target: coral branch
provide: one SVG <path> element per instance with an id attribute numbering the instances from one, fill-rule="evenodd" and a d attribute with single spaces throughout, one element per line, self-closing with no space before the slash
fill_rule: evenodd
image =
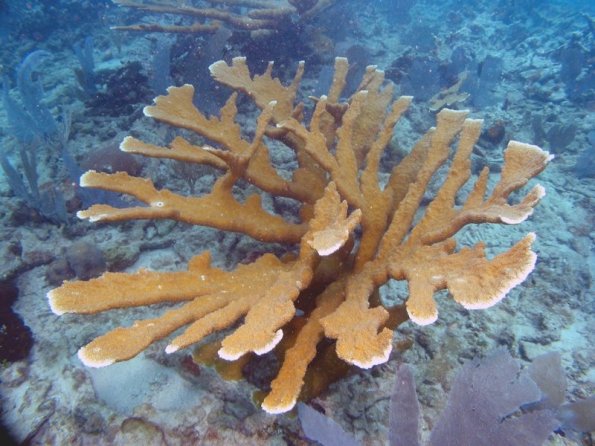
<path id="1" fill-rule="evenodd" d="M 231 362 L 249 353 L 261 354 L 274 350 L 284 361 L 262 406 L 269 414 L 290 411 L 299 397 L 310 367 L 334 348 L 333 356 L 365 369 L 387 361 L 393 348 L 393 330 L 408 318 L 421 326 L 434 322 L 439 315 L 434 293 L 445 288 L 464 309 L 485 309 L 501 301 L 512 288 L 524 281 L 536 264 L 532 232 L 506 251 L 488 259 L 483 244 L 457 249 L 456 233 L 469 223 L 519 224 L 529 217 L 545 192 L 538 184 L 517 201 L 510 198 L 545 168 L 552 157 L 537 147 L 512 141 L 506 149 L 500 179 L 488 192 L 488 168 L 473 179 L 470 157 L 481 131 L 481 121 L 467 118 L 467 112 L 444 109 L 436 115 L 437 123 L 389 173 L 388 183 L 380 185 L 381 158 L 397 123 L 411 102 L 410 96 L 393 99 L 393 89 L 375 67 L 368 67 L 356 93 L 341 103 L 349 66 L 347 59 L 337 58 L 334 78 L 328 94 L 316 99 L 309 123 L 304 122 L 304 105 L 295 103 L 305 64 L 299 64 L 293 81 L 287 86 L 272 75 L 272 62 L 262 75 L 251 75 L 244 58 L 235 58 L 230 65 L 220 60 L 209 67 L 213 78 L 235 90 L 217 117 L 207 117 L 193 104 L 193 86 L 172 87 L 144 111 L 146 116 L 192 132 L 209 141 L 200 147 L 179 136 L 166 146 L 152 145 L 127 136 L 120 149 L 141 155 L 207 165 L 223 172 L 210 191 L 201 197 L 182 196 L 165 189 L 157 189 L 151 180 L 133 177 L 125 173 L 106 174 L 89 171 L 81 177 L 81 185 L 131 195 L 142 204 L 121 208 L 96 204 L 78 215 L 91 221 L 116 221 L 140 218 L 166 218 L 246 234 L 258 240 L 300 245 L 296 255 L 279 258 L 269 253 L 227 272 L 211 266 L 208 253 L 193 257 L 186 271 L 162 273 L 143 270 L 132 274 L 110 273 L 86 282 L 67 282 L 47 295 L 54 313 L 88 313 L 167 302 L 178 305 L 157 317 L 112 330 L 80 349 L 79 356 L 86 365 L 97 367 L 128 359 L 179 329 L 185 329 L 165 347 L 168 354 L 197 343 L 210 334 L 234 327 L 222 340 L 218 355 Z M 302 220 L 296 223 L 264 210 L 257 192 L 241 201 L 231 192 L 242 184 L 243 179 L 266 193 L 290 198 L 296 203 L 295 216 Z M 246 94 L 260 109 L 252 139 L 245 137 L 236 121 L 238 93 Z M 404 305 L 385 309 L 378 300 L 378 288 L 391 279 L 408 281 L 408 296 L 403 296 Z M 291 174 L 277 172 L 270 159 L 271 142 L 287 146 L 294 154 L 297 166 Z M 257 9 L 259 17 L 275 15 L 259 0 L 233 1 Z M 307 14 L 324 2 L 292 1 L 293 8 Z M 423 203 L 430 184 L 439 184 L 438 192 L 426 207 Z M 470 180 L 474 182 L 466 196 L 460 192 Z"/>
<path id="2" fill-rule="evenodd" d="M 166 189 L 157 190 L 151 181 L 130 176 L 123 172 L 108 174 L 89 171 L 81 176 L 80 184 L 84 187 L 92 187 L 131 195 L 148 205 L 148 207 L 117 208 L 107 205 L 93 205 L 89 209 L 77 212 L 77 217 L 94 222 L 99 221 L 111 222 L 132 219 L 173 219 L 187 223 L 219 228 L 229 231 L 241 232 L 263 241 L 291 243 L 297 243 L 305 232 L 305 225 L 288 223 L 280 217 L 268 213 L 262 208 L 259 195 L 250 195 L 243 204 L 234 199 L 231 189 L 235 178 L 228 174 L 218 179 L 210 193 L 201 197 L 187 197 L 176 194 Z"/>
<path id="3" fill-rule="evenodd" d="M 291 116 L 294 109 L 294 102 L 304 72 L 305 62 L 300 61 L 294 78 L 290 85 L 284 86 L 279 79 L 272 77 L 273 62 L 269 62 L 266 71 L 261 75 L 256 75 L 252 77 L 244 57 L 235 57 L 232 61 L 232 65 L 228 65 L 225 61 L 219 61 L 212 64 L 209 68 L 211 75 L 215 80 L 236 90 L 243 92 L 249 96 L 259 108 L 263 109 L 272 101 L 277 101 L 273 117 L 275 122 L 279 122 Z"/>
<path id="4" fill-rule="evenodd" d="M 112 0 L 117 5 L 156 14 L 171 14 L 189 17 L 200 21 L 187 25 L 164 25 L 155 23 L 115 26 L 111 29 L 130 31 L 165 32 L 178 32 L 187 33 L 192 32 L 213 33 L 224 24 L 237 30 L 250 31 L 277 29 L 285 23 L 291 16 L 295 15 L 301 19 L 308 19 L 318 14 L 329 6 L 333 4 L 335 0 L 294 0 L 278 2 L 251 0 L 207 0 L 213 6 L 209 8 L 203 8 L 184 5 L 176 5 L 166 1 L 153 0 L 149 3 L 129 0 Z M 242 14 L 236 13 L 238 7 L 248 11 Z"/>

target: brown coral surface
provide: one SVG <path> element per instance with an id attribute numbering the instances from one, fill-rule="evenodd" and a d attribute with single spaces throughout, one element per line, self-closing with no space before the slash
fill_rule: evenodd
<path id="1" fill-rule="evenodd" d="M 284 362 L 262 405 L 267 412 L 278 413 L 292 409 L 299 394 L 307 368 L 316 355 L 316 347 L 325 337 L 336 342 L 336 354 L 345 361 L 365 369 L 387 361 L 393 345 L 393 329 L 401 320 L 402 307 L 384 308 L 377 299 L 377 289 L 391 279 L 408 281 L 407 314 L 412 321 L 422 325 L 434 322 L 438 315 L 434 292 L 447 288 L 454 300 L 468 309 L 484 309 L 497 303 L 534 269 L 536 254 L 530 249 L 535 236 L 531 233 L 504 252 L 488 260 L 482 243 L 458 249 L 454 235 L 469 223 L 518 224 L 526 219 L 545 192 L 538 184 L 513 203 L 508 198 L 544 169 L 552 156 L 537 147 L 513 141 L 508 144 L 500 177 L 495 186 L 488 191 L 488 169 L 484 168 L 464 195 L 460 191 L 472 177 L 469 157 L 481 131 L 481 121 L 467 118 L 467 112 L 444 109 L 437 114 L 437 123 L 388 174 L 384 185 L 379 178 L 380 159 L 392 136 L 394 127 L 411 102 L 411 97 L 393 98 L 393 88 L 376 67 L 368 67 L 358 89 L 346 102 L 341 100 L 349 65 L 345 58 L 336 58 L 334 79 L 327 95 L 316 99 L 308 124 L 304 117 L 304 105 L 295 101 L 305 64 L 301 63 L 289 86 L 272 77 L 272 62 L 263 74 L 251 76 L 244 58 L 235 58 L 230 66 L 222 60 L 209 67 L 215 80 L 236 90 L 217 116 L 206 117 L 193 105 L 193 86 L 172 87 L 145 109 L 145 115 L 204 137 L 211 145 L 196 145 L 179 135 L 166 148 L 127 137 L 120 147 L 126 152 L 212 166 L 224 172 L 207 195 L 198 197 L 181 195 L 166 189 L 157 189 L 151 181 L 120 172 L 112 174 L 89 171 L 81 177 L 81 185 L 129 194 L 146 205 L 120 208 L 96 204 L 78 215 L 93 222 L 165 218 L 242 233 L 263 241 L 299 245 L 298 254 L 281 258 L 269 253 L 227 272 L 212 266 L 207 251 L 192 258 L 185 272 L 106 273 L 95 280 L 67 282 L 49 293 L 50 306 L 55 313 L 94 313 L 112 309 L 172 302 L 182 304 L 153 319 L 139 321 L 100 336 L 79 351 L 79 357 L 87 366 L 100 367 L 131 358 L 153 343 L 186 326 L 166 347 L 168 354 L 197 343 L 212 333 L 235 327 L 222 341 L 218 356 L 233 361 L 248 353 L 262 354 L 276 348 L 299 307 L 306 323 L 298 324 L 292 346 L 286 347 Z M 256 193 L 241 201 L 232 192 L 242 179 L 269 195 L 292 198 L 301 220 L 297 224 L 267 211 Z M 248 140 L 236 121 L 238 92 L 246 94 L 261 109 L 253 136 Z M 282 143 L 294 152 L 297 166 L 290 179 L 280 175 L 270 161 L 273 144 Z M 439 189 L 426 208 L 421 203 L 439 167 L 450 165 Z"/>

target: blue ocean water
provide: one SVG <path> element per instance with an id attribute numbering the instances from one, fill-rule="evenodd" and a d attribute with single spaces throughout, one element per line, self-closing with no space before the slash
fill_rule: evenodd
<path id="1" fill-rule="evenodd" d="M 438 1 L 426 0 L 212 0 L 29 0 L 0 0 L 0 73 L 3 79 L 0 106 L 0 359 L 2 444 L 289 444 L 515 444 L 592 445 L 595 426 L 594 240 L 595 178 L 595 1 L 496 0 Z M 358 91 L 374 89 L 370 76 L 384 76 L 379 92 L 414 97 L 378 162 L 380 188 L 390 187 L 391 170 L 436 123 L 441 109 L 467 110 L 470 118 L 483 120 L 481 133 L 470 155 L 471 180 L 457 195 L 454 206 L 461 207 L 484 166 L 492 172 L 486 187 L 491 191 L 503 169 L 504 149 L 511 139 L 538 146 L 553 156 L 546 169 L 508 200 L 517 204 L 533 186 L 542 185 L 545 194 L 525 221 L 512 225 L 469 224 L 455 235 L 459 249 L 485 243 L 488 258 L 504 252 L 528 234 L 535 233 L 536 264 L 529 275 L 493 307 L 476 311 L 458 304 L 446 290 L 437 291 L 438 320 L 429 326 L 407 321 L 396 327 L 389 359 L 369 369 L 354 367 L 291 413 L 270 416 L 260 408 L 259 392 L 268 392 L 283 360 L 279 351 L 253 357 L 241 367 L 242 380 L 225 380 L 214 366 L 193 362 L 191 347 L 167 355 L 164 348 L 180 331 L 151 345 L 134 359 L 96 369 L 78 349 L 110 330 L 165 313 L 170 305 L 155 298 L 147 305 L 88 314 L 63 314 L 47 295 L 67 281 L 88 281 L 107 272 L 184 271 L 192 257 L 209 250 L 213 266 L 227 272 L 256 261 L 268 252 L 289 263 L 301 249 L 297 239 L 283 244 L 266 223 L 242 231 L 256 215 L 237 210 L 229 215 L 230 231 L 219 231 L 220 223 L 190 224 L 209 220 L 210 206 L 195 208 L 193 218 L 181 217 L 181 211 L 147 214 L 165 201 L 140 187 L 113 184 L 105 190 L 81 187 L 81 175 L 90 170 L 151 179 L 153 186 L 184 196 L 207 196 L 231 157 L 212 148 L 230 152 L 244 150 L 255 137 L 260 97 L 276 99 L 278 108 L 287 102 L 276 82 L 248 95 L 251 80 L 241 79 L 235 111 L 228 100 L 233 90 L 212 78 L 216 61 L 229 63 L 243 56 L 252 75 L 262 74 L 273 60 L 272 74 L 288 87 L 303 62 L 305 69 L 294 101 L 305 104 L 267 130 L 264 139 L 272 169 L 260 166 L 235 183 L 230 196 L 242 204 L 253 192 L 261 195 L 262 211 L 283 218 L 294 230 L 311 209 L 301 209 L 299 196 L 263 188 L 268 177 L 288 185 L 299 164 L 295 154 L 305 133 L 288 137 L 291 118 L 305 130 L 334 83 L 336 58 L 349 59 L 342 90 L 324 112 L 346 122 Z M 207 124 L 193 114 L 182 124 L 164 118 L 150 119 L 153 99 L 186 84 L 194 86 L 193 103 Z M 183 282 L 149 284 L 141 275 L 136 288 L 118 284 L 83 297 L 105 308 L 132 289 L 140 302 L 162 285 L 183 294 Z M 120 150 L 122 141 L 129 136 L 162 150 L 183 138 L 202 162 L 176 161 L 170 155 L 139 156 Z M 404 277 L 383 283 L 373 306 L 403 304 L 410 293 Z M 428 184 L 413 225 L 417 224 L 449 172 L 441 167 Z M 95 222 L 80 211 L 102 204 L 101 214 L 131 208 L 138 218 L 115 217 L 112 223 Z M 369 113 L 379 123 L 367 138 L 377 138 L 388 101 Z M 193 131 L 202 126 L 211 127 L 224 106 L 229 121 L 209 132 Z M 297 299 L 296 320 L 308 320 L 312 308 Z M 242 324 L 243 313 L 224 331 L 206 340 L 214 343 Z M 357 251 L 363 229 L 359 225 L 351 234 Z M 319 353 L 335 347 L 331 339 L 319 343 Z M 353 127 L 366 127 L 369 116 L 360 115 Z M 484 283 L 476 291 L 479 300 L 490 284 Z M 331 375 L 329 364 L 313 373 Z M 328 142 L 333 157 L 342 149 Z M 286 334 L 299 328 L 291 324 L 283 327 Z M 331 170 L 319 159 L 317 169 Z M 355 261 L 345 251 L 344 264 Z M 511 269 L 504 283 L 519 272 Z M 176 102 L 174 111 L 190 105 Z M 317 189 L 313 179 L 305 189 Z"/>

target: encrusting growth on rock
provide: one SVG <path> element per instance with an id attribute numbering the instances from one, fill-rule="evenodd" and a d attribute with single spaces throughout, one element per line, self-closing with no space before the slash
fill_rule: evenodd
<path id="1" fill-rule="evenodd" d="M 510 141 L 498 183 L 488 192 L 488 168 L 483 169 L 464 199 L 457 195 L 471 177 L 470 154 L 480 134 L 481 120 L 467 119 L 467 112 L 444 109 L 437 114 L 437 122 L 390 173 L 383 187 L 378 178 L 381 157 L 392 136 L 394 127 L 411 102 L 410 96 L 393 99 L 393 89 L 375 67 L 368 68 L 357 91 L 346 102 L 341 100 L 349 65 L 345 58 L 336 58 L 334 79 L 327 95 L 317 98 L 308 125 L 304 121 L 304 105 L 295 101 L 304 66 L 302 62 L 289 86 L 272 77 L 272 62 L 263 74 L 251 76 L 244 58 L 235 58 L 230 65 L 220 60 L 209 67 L 215 80 L 235 90 L 217 117 L 207 117 L 193 105 L 193 86 L 172 87 L 144 110 L 146 116 L 207 138 L 211 145 L 197 146 L 179 135 L 166 148 L 127 137 L 120 147 L 126 152 L 211 166 L 223 172 L 208 194 L 200 197 L 183 196 L 122 172 L 108 174 L 91 171 L 81 176 L 81 185 L 129 194 L 146 205 L 122 208 L 96 204 L 78 215 L 93 222 L 165 218 L 242 233 L 262 241 L 300 245 L 296 256 L 279 258 L 271 253 L 227 272 L 212 266 L 207 251 L 192 258 L 186 271 L 168 272 L 107 273 L 93 280 L 66 282 L 47 296 L 54 313 L 88 313 L 167 302 L 182 303 L 153 319 L 139 321 L 100 336 L 79 351 L 79 357 L 88 366 L 99 367 L 130 358 L 180 328 L 187 327 L 165 347 L 168 354 L 197 343 L 210 334 L 238 325 L 222 341 L 218 356 L 231 361 L 251 352 L 259 355 L 273 350 L 284 335 L 284 327 L 296 317 L 296 306 L 304 315 L 292 345 L 285 349 L 283 364 L 262 406 L 269 414 L 290 411 L 298 398 L 306 371 L 324 338 L 336 341 L 336 353 L 343 361 L 366 368 L 388 361 L 399 307 L 384 308 L 377 299 L 377 289 L 391 279 L 408 281 L 409 295 L 405 303 L 408 318 L 419 325 L 430 324 L 439 317 L 433 292 L 447 288 L 454 300 L 469 309 L 485 309 L 497 303 L 533 270 L 536 258 L 531 246 L 536 235 L 530 234 L 493 259 L 486 258 L 483 244 L 457 250 L 454 235 L 470 223 L 520 223 L 526 219 L 545 192 L 539 184 L 513 204 L 508 198 L 544 169 L 552 156 L 535 146 Z M 241 178 L 268 194 L 294 199 L 302 222 L 292 223 L 266 211 L 256 193 L 240 202 L 231 191 Z M 246 139 L 236 121 L 238 92 L 246 94 L 261 110 L 253 138 Z M 284 144 L 294 152 L 297 166 L 289 179 L 278 174 L 269 157 L 271 139 Z M 438 168 L 449 162 L 449 169 L 435 197 L 419 216 L 424 195 Z M 448 161 L 454 139 L 458 139 L 452 161 Z"/>

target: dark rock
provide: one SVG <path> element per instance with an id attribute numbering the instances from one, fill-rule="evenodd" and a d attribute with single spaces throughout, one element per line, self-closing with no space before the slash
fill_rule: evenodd
<path id="1" fill-rule="evenodd" d="M 63 281 L 72 279 L 75 275 L 73 270 L 70 267 L 68 261 L 64 258 L 58 258 L 50 264 L 46 270 L 45 276 L 47 283 L 53 286 L 57 286 L 62 285 Z"/>
<path id="2" fill-rule="evenodd" d="M 93 244 L 83 241 L 79 241 L 70 246 L 65 253 L 65 257 L 70 267 L 78 279 L 85 280 L 101 275 L 107 268 L 105 259 L 102 251 Z"/>
<path id="3" fill-rule="evenodd" d="M 28 355 L 33 345 L 33 338 L 31 330 L 24 323 L 20 317 L 12 309 L 12 305 L 18 297 L 18 289 L 11 281 L 0 282 L 0 361 L 14 362 L 25 359 Z"/>

